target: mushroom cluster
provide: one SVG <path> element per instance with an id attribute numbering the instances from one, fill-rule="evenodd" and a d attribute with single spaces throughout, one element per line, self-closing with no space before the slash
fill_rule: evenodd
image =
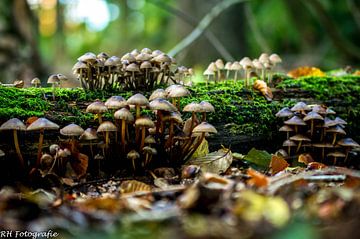
<path id="1" fill-rule="evenodd" d="M 130 97 L 126 100 L 120 96 L 112 96 L 104 103 L 98 100 L 88 106 L 87 111 L 98 115 L 99 120 L 101 118 L 101 114 L 107 111 L 113 110 L 113 118 L 106 121 L 99 121 L 99 126 L 97 129 L 97 134 L 89 129 L 85 130 L 79 138 L 99 141 L 103 138 L 105 145 L 102 155 L 106 159 L 108 150 L 119 151 L 120 157 L 129 159 L 134 170 L 140 166 L 145 167 L 152 163 L 155 158 L 162 158 L 163 163 L 168 159 L 168 163 L 181 163 L 192 155 L 203 141 L 205 137 L 212 133 L 216 133 L 216 129 L 210 124 L 206 122 L 206 112 L 214 112 L 214 108 L 209 102 L 191 103 L 183 108 L 183 112 L 192 112 L 192 116 L 184 123 L 180 113 L 180 106 L 179 99 L 190 94 L 184 86 L 175 84 L 165 89 L 158 89 L 154 91 L 148 99 L 143 95 L 138 93 Z M 197 111 L 202 114 L 201 124 L 196 115 Z M 147 114 L 143 109 L 151 110 L 154 114 L 152 115 Z M 95 103 L 97 108 L 92 107 Z"/>
<path id="2" fill-rule="evenodd" d="M 73 66 L 73 70 L 84 89 L 90 90 L 120 88 L 127 90 L 151 90 L 162 84 L 182 82 L 185 77 L 191 77 L 193 71 L 183 66 L 176 67 L 176 60 L 159 50 L 152 50 L 148 48 L 144 48 L 140 50 L 135 49 L 130 52 L 125 54 L 121 57 L 115 56 L 110 56 L 103 52 L 96 55 L 93 53 L 89 52 L 79 57 L 77 63 Z"/>
<path id="3" fill-rule="evenodd" d="M 203 74 L 206 78 L 207 85 L 210 80 L 213 80 L 215 83 L 222 80 L 227 80 L 231 79 L 231 74 L 233 75 L 232 79 L 236 82 L 239 78 L 242 71 L 244 72 L 244 86 L 249 88 L 252 83 L 250 81 L 253 74 L 261 76 L 261 79 L 270 84 L 272 80 L 272 72 L 276 65 L 282 62 L 282 59 L 278 55 L 274 53 L 270 55 L 262 53 L 258 59 L 254 59 L 252 60 L 248 57 L 243 57 L 240 61 L 228 62 L 224 63 L 222 59 L 218 59 L 214 62 L 211 62 Z"/>
<path id="4" fill-rule="evenodd" d="M 339 117 L 334 116 L 337 114 L 333 110 L 322 105 L 308 105 L 303 102 L 298 102 L 291 108 L 285 107 L 276 113 L 276 117 L 284 119 L 284 125 L 278 131 L 286 133 L 287 138 L 283 143 L 283 147 L 287 148 L 287 157 L 294 153 L 298 154 L 302 152 L 319 156 L 323 162 L 327 158 L 332 158 L 334 166 L 337 162 L 337 159 L 342 158 L 346 162 L 350 150 L 356 147 L 360 147 L 360 145 L 350 138 L 346 138 L 346 133 L 344 129 L 347 122 Z"/>

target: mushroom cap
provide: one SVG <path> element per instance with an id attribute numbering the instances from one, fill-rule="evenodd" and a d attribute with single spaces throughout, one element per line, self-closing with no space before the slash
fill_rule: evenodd
<path id="1" fill-rule="evenodd" d="M 305 136 L 300 134 L 296 134 L 296 135 L 290 137 L 289 139 L 293 141 L 306 141 L 310 142 L 311 140 L 311 139 Z"/>
<path id="2" fill-rule="evenodd" d="M 294 131 L 294 129 L 287 125 L 282 126 L 279 130 L 281 132 L 290 132 Z"/>
<path id="3" fill-rule="evenodd" d="M 68 125 L 61 129 L 60 130 L 60 134 L 67 136 L 79 136 L 83 134 L 84 133 L 84 129 L 78 125 L 72 123 Z"/>
<path id="4" fill-rule="evenodd" d="M 112 96 L 105 102 L 105 106 L 109 109 L 119 109 L 125 107 L 127 104 L 126 100 L 121 96 Z"/>
<path id="5" fill-rule="evenodd" d="M 22 121 L 17 118 L 12 118 L 7 121 L 0 126 L 0 130 L 19 130 L 23 131 L 26 130 L 26 126 L 25 125 Z"/>
<path id="6" fill-rule="evenodd" d="M 211 69 L 206 69 L 203 73 L 203 75 L 209 76 L 210 75 L 215 75 L 214 71 L 210 70 Z"/>
<path id="7" fill-rule="evenodd" d="M 136 151 L 135 150 L 131 150 L 127 155 L 127 158 L 130 159 L 135 159 L 140 158 L 140 154 Z"/>
<path id="8" fill-rule="evenodd" d="M 260 70 L 264 68 L 263 64 L 257 59 L 255 59 L 252 61 L 254 68 L 255 66 L 255 68 Z"/>
<path id="9" fill-rule="evenodd" d="M 165 90 L 163 89 L 157 89 L 153 91 L 149 98 L 150 101 L 161 98 L 164 99 L 165 99 L 167 94 Z"/>
<path id="10" fill-rule="evenodd" d="M 104 63 L 104 66 L 115 66 L 121 63 L 121 59 L 119 57 L 115 56 L 111 56 L 111 57 L 107 59 Z"/>
<path id="11" fill-rule="evenodd" d="M 330 143 L 325 142 L 323 143 L 316 143 L 312 144 L 313 147 L 322 148 L 335 148 L 333 147 L 335 146 Z"/>
<path id="12" fill-rule="evenodd" d="M 224 69 L 229 70 L 231 70 L 232 62 L 226 62 L 225 67 L 224 65 Z"/>
<path id="13" fill-rule="evenodd" d="M 344 153 L 337 151 L 333 152 L 329 153 L 328 152 L 327 157 L 336 157 L 336 158 L 340 157 L 345 158 L 346 156 Z"/>
<path id="14" fill-rule="evenodd" d="M 98 139 L 97 133 L 95 129 L 91 128 L 87 128 L 82 134 L 79 139 L 82 140 L 93 140 Z"/>
<path id="15" fill-rule="evenodd" d="M 152 56 L 149 54 L 145 53 L 141 53 L 135 56 L 136 61 L 148 61 L 152 59 Z"/>
<path id="16" fill-rule="evenodd" d="M 130 111 L 126 108 L 121 108 L 123 109 L 118 110 L 114 113 L 114 117 L 115 119 L 119 119 L 124 120 L 128 122 L 132 122 L 134 121 L 134 117 Z"/>
<path id="17" fill-rule="evenodd" d="M 0 157 L 6 156 L 5 155 L 4 151 L 0 149 Z"/>
<path id="18" fill-rule="evenodd" d="M 85 62 L 79 61 L 77 62 L 76 62 L 72 68 L 72 70 L 76 72 L 77 74 L 78 70 L 83 69 L 87 69 L 89 68 L 86 64 Z"/>
<path id="19" fill-rule="evenodd" d="M 222 59 L 217 59 L 215 62 L 215 64 L 217 68 L 217 69 L 221 70 L 224 69 L 224 63 Z"/>
<path id="20" fill-rule="evenodd" d="M 252 60 L 248 57 L 244 57 L 238 62 L 241 66 L 244 61 L 247 61 Z"/>
<path id="21" fill-rule="evenodd" d="M 327 129 L 326 130 L 327 133 L 335 133 L 343 135 L 346 135 L 346 133 L 343 129 L 343 128 L 338 125 L 331 127 Z"/>
<path id="22" fill-rule="evenodd" d="M 334 120 L 329 119 L 331 118 L 325 117 L 324 120 L 324 127 L 327 127 L 325 128 L 337 125 L 339 124 Z"/>
<path id="23" fill-rule="evenodd" d="M 61 81 L 67 81 L 68 79 L 64 74 L 58 73 L 60 74 L 57 74 L 58 79 Z"/>
<path id="24" fill-rule="evenodd" d="M 282 62 L 282 60 L 279 56 L 278 54 L 274 53 L 270 55 L 269 58 L 270 62 L 273 64 L 277 64 Z"/>
<path id="25" fill-rule="evenodd" d="M 196 126 L 192 131 L 192 133 L 217 133 L 217 132 L 216 128 L 212 125 L 206 122 L 202 122 L 202 123 Z"/>
<path id="26" fill-rule="evenodd" d="M 131 54 L 135 57 L 141 53 L 142 52 L 137 49 L 133 49 L 130 53 Z"/>
<path id="27" fill-rule="evenodd" d="M 215 62 L 211 62 L 208 66 L 207 69 L 213 72 L 217 72 L 218 70 L 217 66 L 216 66 Z"/>
<path id="28" fill-rule="evenodd" d="M 231 70 L 237 71 L 242 69 L 242 67 L 240 63 L 236 61 L 234 62 L 233 62 L 231 66 Z"/>
<path id="29" fill-rule="evenodd" d="M 259 58 L 259 60 L 262 64 L 269 63 L 270 62 L 269 55 L 267 53 L 263 53 L 259 56 L 258 60 Z"/>
<path id="30" fill-rule="evenodd" d="M 136 127 L 143 127 L 150 128 L 155 127 L 155 124 L 154 123 L 150 118 L 146 117 L 138 117 L 140 118 L 136 119 L 135 124 Z"/>
<path id="31" fill-rule="evenodd" d="M 294 112 L 305 111 L 309 111 L 310 109 L 310 108 L 306 103 L 302 102 L 299 102 L 295 104 L 290 110 Z"/>
<path id="32" fill-rule="evenodd" d="M 185 96 L 190 95 L 190 93 L 185 87 L 181 85 L 177 85 L 176 87 L 172 87 L 168 92 L 168 93 L 167 97 L 170 98 L 184 97 Z M 166 89 L 165 91 L 167 91 Z"/>
<path id="33" fill-rule="evenodd" d="M 177 111 L 177 108 L 172 104 L 168 101 L 164 99 L 160 98 L 154 100 L 149 103 L 149 106 L 151 110 L 160 110 L 169 112 L 173 112 Z"/>
<path id="34" fill-rule="evenodd" d="M 79 61 L 90 63 L 92 63 L 96 61 L 96 56 L 95 54 L 91 52 L 88 52 L 84 54 L 77 59 Z"/>
<path id="35" fill-rule="evenodd" d="M 154 137 L 150 135 L 149 135 L 144 139 L 144 143 L 147 144 L 155 144 L 156 142 Z"/>
<path id="36" fill-rule="evenodd" d="M 326 114 L 336 114 L 336 112 L 330 108 L 327 108 L 326 110 Z"/>
<path id="37" fill-rule="evenodd" d="M 33 78 L 31 81 L 32 86 L 33 85 L 37 85 L 41 84 L 41 83 L 40 79 L 36 77 L 37 78 Z"/>
<path id="38" fill-rule="evenodd" d="M 97 132 L 110 132 L 117 131 L 117 127 L 111 122 L 109 121 L 105 121 L 101 123 L 97 130 Z"/>
<path id="39" fill-rule="evenodd" d="M 283 143 L 283 147 L 293 147 L 298 145 L 293 141 L 288 139 L 289 140 L 285 140 Z"/>
<path id="40" fill-rule="evenodd" d="M 201 112 L 202 108 L 202 106 L 198 103 L 194 102 L 190 102 L 192 103 L 187 104 L 183 109 L 184 112 Z"/>
<path id="41" fill-rule="evenodd" d="M 163 121 L 166 121 L 171 120 L 178 124 L 182 124 L 183 122 L 183 121 L 180 114 L 177 112 L 171 112 L 170 114 L 165 116 L 164 118 L 163 116 Z"/>
<path id="42" fill-rule="evenodd" d="M 155 57 L 164 53 L 160 50 L 156 49 L 157 50 L 152 51 L 151 55 L 154 57 Z"/>
<path id="43" fill-rule="evenodd" d="M 334 120 L 337 124 L 341 125 L 345 125 L 348 123 L 346 121 L 339 117 L 336 117 Z"/>
<path id="44" fill-rule="evenodd" d="M 96 101 L 87 106 L 86 111 L 86 112 L 91 113 L 97 114 L 107 112 L 108 110 L 108 109 L 105 105 L 104 103 L 99 100 L 96 100 Z"/>
<path id="45" fill-rule="evenodd" d="M 141 53 L 152 54 L 153 51 L 149 48 L 146 48 L 146 47 L 142 49 L 141 52 Z"/>
<path id="46" fill-rule="evenodd" d="M 132 63 L 126 66 L 126 71 L 133 72 L 139 72 L 140 70 L 139 66 L 135 63 Z"/>
<path id="47" fill-rule="evenodd" d="M 293 116 L 293 117 L 286 121 L 284 123 L 288 125 L 306 125 L 306 124 L 301 118 L 297 116 Z"/>
<path id="48" fill-rule="evenodd" d="M 151 69 L 152 68 L 152 64 L 148 61 L 145 61 L 141 63 L 140 68 L 141 69 Z"/>
<path id="49" fill-rule="evenodd" d="M 360 147 L 360 145 L 355 141 L 351 138 L 346 138 L 339 140 L 337 143 L 338 145 L 348 147 Z"/>
<path id="50" fill-rule="evenodd" d="M 280 111 L 277 112 L 275 116 L 280 118 L 291 117 L 293 116 L 293 112 L 287 107 L 282 108 Z"/>
<path id="51" fill-rule="evenodd" d="M 49 76 L 47 82 L 47 83 L 52 84 L 60 83 L 60 79 L 59 79 L 57 74 L 53 74 Z"/>
<path id="52" fill-rule="evenodd" d="M 240 64 L 243 68 L 244 69 L 249 69 L 254 68 L 253 61 L 252 63 L 251 59 L 247 58 L 245 59 L 244 60 L 240 62 Z"/>
<path id="53" fill-rule="evenodd" d="M 198 104 L 201 106 L 201 111 L 199 112 L 215 112 L 215 109 L 213 105 L 207 101 L 202 101 Z"/>
<path id="54" fill-rule="evenodd" d="M 156 155 L 157 154 L 157 150 L 156 149 L 149 146 L 144 146 L 142 149 L 143 152 L 146 153 L 153 155 Z"/>
<path id="55" fill-rule="evenodd" d="M 319 114 L 313 111 L 310 111 L 303 119 L 304 121 L 313 120 L 323 120 L 324 118 Z"/>
<path id="56" fill-rule="evenodd" d="M 104 52 L 101 52 L 97 54 L 96 58 L 101 60 L 105 60 L 109 58 L 109 55 L 108 54 Z"/>
<path id="57" fill-rule="evenodd" d="M 27 127 L 27 130 L 42 130 L 40 129 L 49 130 L 55 130 L 59 129 L 59 125 L 45 118 L 39 118 L 36 120 Z"/>
<path id="58" fill-rule="evenodd" d="M 171 63 L 171 58 L 167 55 L 164 53 L 162 53 L 158 55 L 153 58 L 152 60 L 158 63 Z"/>
<path id="59" fill-rule="evenodd" d="M 320 105 L 315 105 L 312 107 L 312 111 L 315 112 L 319 114 L 326 115 L 326 110 L 328 110 Z"/>
<path id="60" fill-rule="evenodd" d="M 143 95 L 139 93 L 136 94 L 132 96 L 127 100 L 127 104 L 130 105 L 149 106 L 149 102 L 147 98 Z"/>
<path id="61" fill-rule="evenodd" d="M 129 61 L 127 62 L 131 63 L 136 61 L 136 59 L 131 53 L 127 53 L 121 57 L 121 61 Z"/>

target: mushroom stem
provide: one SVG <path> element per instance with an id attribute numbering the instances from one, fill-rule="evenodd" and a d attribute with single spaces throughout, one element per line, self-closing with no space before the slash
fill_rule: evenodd
<path id="1" fill-rule="evenodd" d="M 135 160 L 135 158 L 132 158 L 132 164 L 134 171 L 136 171 Z"/>
<path id="2" fill-rule="evenodd" d="M 310 130 L 311 134 L 311 138 L 313 136 L 314 124 L 314 120 L 311 120 L 311 132 Z"/>
<path id="3" fill-rule="evenodd" d="M 332 144 L 334 145 L 336 141 L 337 135 L 337 133 L 334 133 Z"/>
<path id="4" fill-rule="evenodd" d="M 169 132 L 169 136 L 168 140 L 166 144 L 167 145 L 170 147 L 170 151 L 171 150 L 173 135 L 174 127 L 173 123 L 174 124 L 173 120 L 170 120 Z"/>
<path id="5" fill-rule="evenodd" d="M 292 147 L 288 146 L 288 154 L 290 158 L 291 152 L 291 148 Z"/>
<path id="6" fill-rule="evenodd" d="M 177 105 L 176 97 L 175 97 L 173 98 L 172 99 L 172 104 L 177 108 L 178 108 Z"/>
<path id="7" fill-rule="evenodd" d="M 109 132 L 106 131 L 105 134 L 105 148 L 108 148 L 110 139 L 109 136 Z"/>
<path id="8" fill-rule="evenodd" d="M 287 139 L 289 139 L 289 131 L 287 131 Z"/>
<path id="9" fill-rule="evenodd" d="M 180 97 L 178 97 L 177 100 L 177 108 L 180 112 Z"/>
<path id="10" fill-rule="evenodd" d="M 194 127 L 195 119 L 195 113 L 193 110 L 191 120 L 191 125 L 189 133 L 190 131 L 190 136 L 191 134 L 191 133 Z"/>
<path id="11" fill-rule="evenodd" d="M 238 72 L 239 71 L 235 70 L 234 79 L 234 83 L 236 83 L 237 79 Z"/>
<path id="12" fill-rule="evenodd" d="M 126 122 L 123 118 L 121 121 L 121 141 L 123 152 L 125 152 L 125 136 Z"/>
<path id="13" fill-rule="evenodd" d="M 54 102 L 55 100 L 55 83 L 53 83 L 52 86 L 52 96 Z"/>
<path id="14" fill-rule="evenodd" d="M 186 160 L 190 158 L 200 145 L 205 137 L 205 133 L 203 132 L 200 137 L 199 139 L 193 147 L 193 148 L 190 149 L 189 151 L 190 151 L 188 155 L 186 155 Z"/>
<path id="15" fill-rule="evenodd" d="M 73 154 L 75 147 L 75 140 L 74 136 L 71 136 L 71 140 L 70 138 L 71 144 L 71 151 Z"/>
<path id="16" fill-rule="evenodd" d="M 41 129 L 40 132 L 39 141 L 38 150 L 37 157 L 36 166 L 39 166 L 40 165 L 40 161 L 42 152 L 42 148 L 44 135 L 44 129 Z"/>
<path id="17" fill-rule="evenodd" d="M 102 123 L 102 115 L 99 113 L 96 114 L 96 115 L 98 119 L 99 125 Z"/>
<path id="18" fill-rule="evenodd" d="M 202 120 L 200 121 L 205 122 L 206 120 L 206 112 L 202 112 Z"/>
<path id="19" fill-rule="evenodd" d="M 298 131 L 298 127 L 299 126 L 295 125 L 295 133 L 299 132 Z"/>
<path id="20" fill-rule="evenodd" d="M 21 167 L 24 168 L 25 166 L 24 162 L 20 149 L 18 141 L 17 132 L 18 131 L 14 129 L 13 132 L 14 143 L 17 155 L 18 155 L 18 158 L 20 162 Z"/>
<path id="21" fill-rule="evenodd" d="M 144 145 L 145 136 L 146 130 L 145 132 L 146 128 L 147 127 L 142 127 L 141 131 L 141 135 L 140 150 L 144 147 Z"/>
<path id="22" fill-rule="evenodd" d="M 136 109 L 136 118 L 137 120 L 140 116 L 140 105 L 135 105 Z"/>
<path id="23" fill-rule="evenodd" d="M 92 158 L 94 158 L 93 147 L 92 146 L 92 142 L 91 139 L 89 145 Z"/>
<path id="24" fill-rule="evenodd" d="M 300 150 L 302 143 L 302 141 L 300 141 L 297 148 L 296 153 Z"/>

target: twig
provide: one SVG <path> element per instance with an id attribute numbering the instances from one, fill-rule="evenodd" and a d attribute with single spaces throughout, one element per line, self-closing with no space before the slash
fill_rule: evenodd
<path id="1" fill-rule="evenodd" d="M 225 0 L 227 1 L 222 1 L 217 4 L 211 9 L 209 13 L 205 15 L 194 30 L 167 53 L 171 56 L 174 56 L 186 48 L 190 45 L 202 35 L 206 29 L 212 22 L 215 18 L 219 16 L 222 12 L 231 6 L 240 3 L 245 2 L 250 0 Z"/>

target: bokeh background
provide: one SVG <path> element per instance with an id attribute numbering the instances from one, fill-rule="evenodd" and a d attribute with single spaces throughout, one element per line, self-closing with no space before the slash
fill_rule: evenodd
<path id="1" fill-rule="evenodd" d="M 195 67 L 200 73 L 211 61 L 221 58 L 227 61 L 239 60 L 245 56 L 256 58 L 263 52 L 271 53 L 276 52 L 283 58 L 283 72 L 299 66 L 310 65 L 326 70 L 348 66 L 359 67 L 360 53 L 360 1 L 354 0 L 230 0 L 0 0 L 0 81 L 4 83 L 22 79 L 27 83 L 34 77 L 39 77 L 44 83 L 50 73 L 62 73 L 71 78 L 69 86 L 77 84 L 71 69 L 77 58 L 84 53 L 90 51 L 96 53 L 105 52 L 111 55 L 120 56 L 136 48 L 141 49 L 145 47 L 161 50 L 174 55 L 180 65 Z M 190 33 L 199 33 L 198 37 L 188 38 Z M 183 44 L 185 38 L 189 44 Z"/>

